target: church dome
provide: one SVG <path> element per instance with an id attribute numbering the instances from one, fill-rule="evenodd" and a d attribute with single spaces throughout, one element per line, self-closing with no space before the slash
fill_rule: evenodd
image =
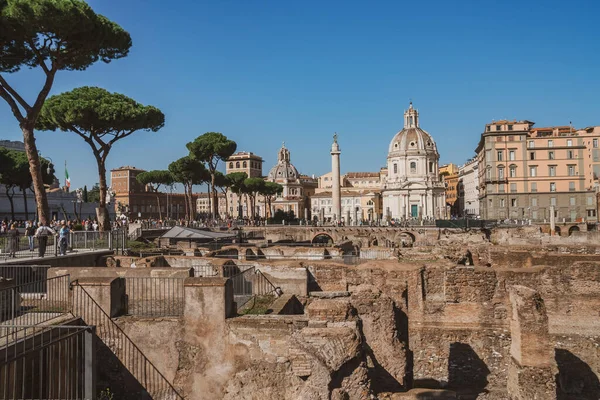
<path id="1" fill-rule="evenodd" d="M 425 151 L 425 153 L 437 153 L 436 145 L 435 142 L 429 133 L 419 127 L 419 118 L 418 111 L 414 109 L 411 103 L 409 108 L 405 114 L 404 128 L 395 135 L 391 141 L 389 147 L 389 153 L 402 154 L 409 152 L 416 152 Z"/>
<path id="2" fill-rule="evenodd" d="M 290 161 L 290 151 L 286 148 L 284 143 L 278 154 L 278 162 L 270 171 L 268 175 L 268 180 L 270 181 L 277 182 L 285 180 L 295 180 L 299 178 L 299 174 L 296 168 Z"/>

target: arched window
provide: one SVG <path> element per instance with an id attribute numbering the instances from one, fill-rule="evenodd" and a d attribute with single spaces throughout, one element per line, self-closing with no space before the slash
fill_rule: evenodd
<path id="1" fill-rule="evenodd" d="M 498 167 L 498 179 L 504 179 L 504 167 L 500 166 L 502 167 Z"/>
<path id="2" fill-rule="evenodd" d="M 233 168 L 234 166 L 233 162 L 230 162 L 229 164 L 229 168 Z"/>
<path id="3" fill-rule="evenodd" d="M 243 161 L 243 168 L 246 168 L 247 166 L 247 162 L 245 161 Z"/>
<path id="4" fill-rule="evenodd" d="M 394 174 L 397 174 L 398 172 L 397 164 L 395 162 L 393 165 L 393 170 Z"/>
<path id="5" fill-rule="evenodd" d="M 414 174 L 415 173 L 417 172 L 417 166 L 415 161 L 411 161 L 413 162 L 410 162 L 410 172 Z"/>
<path id="6" fill-rule="evenodd" d="M 236 168 L 240 168 L 240 163 L 238 162 L 240 161 L 236 162 Z"/>
<path id="7" fill-rule="evenodd" d="M 516 168 L 518 168 L 514 165 L 511 165 L 509 169 L 509 176 L 512 178 L 516 177 Z"/>

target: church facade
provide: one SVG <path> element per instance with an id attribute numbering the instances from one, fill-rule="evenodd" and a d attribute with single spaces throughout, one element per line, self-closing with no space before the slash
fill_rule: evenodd
<path id="1" fill-rule="evenodd" d="M 432 219 L 443 218 L 445 214 L 445 191 L 444 184 L 440 179 L 438 171 L 439 154 L 435 142 L 429 133 L 420 128 L 419 113 L 413 106 L 411 101 L 409 108 L 404 114 L 404 128 L 393 137 L 388 148 L 387 165 L 387 174 L 383 183 L 382 193 L 383 205 L 383 219 L 398 219 L 402 220 L 415 219 Z"/>

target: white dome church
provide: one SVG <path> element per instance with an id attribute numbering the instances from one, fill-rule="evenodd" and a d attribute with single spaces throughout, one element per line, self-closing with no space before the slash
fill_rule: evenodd
<path id="1" fill-rule="evenodd" d="M 439 178 L 438 167 L 439 155 L 435 142 L 429 133 L 420 128 L 418 111 L 414 109 L 411 101 L 409 108 L 404 114 L 404 129 L 397 133 L 390 143 L 387 160 L 387 176 L 383 191 L 383 218 L 402 219 L 433 219 L 442 218 L 445 214 L 445 190 L 443 182 Z"/>

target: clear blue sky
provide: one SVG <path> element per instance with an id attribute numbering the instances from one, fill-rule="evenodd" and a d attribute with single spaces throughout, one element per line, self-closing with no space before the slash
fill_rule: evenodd
<path id="1" fill-rule="evenodd" d="M 158 106 L 166 114 L 166 126 L 158 133 L 139 132 L 117 144 L 107 159 L 109 169 L 128 164 L 145 169 L 165 169 L 170 161 L 186 154 L 185 144 L 206 131 L 219 131 L 238 142 L 238 149 L 263 155 L 265 175 L 274 163 L 282 140 L 291 151 L 292 161 L 302 173 L 319 175 L 330 171 L 329 149 L 334 131 L 338 131 L 342 150 L 342 171 L 376 171 L 385 164 L 389 141 L 402 127 L 402 115 L 411 97 L 421 116 L 421 127 L 430 132 L 437 143 L 442 163 L 452 162 L 460 164 L 472 156 L 485 123 L 502 118 L 530 119 L 540 126 L 573 124 L 577 127 L 600 125 L 600 33 L 598 29 L 599 1 L 498 1 L 274 1 L 218 0 L 210 1 L 90 0 L 93 9 L 122 25 L 132 35 L 133 45 L 129 57 L 106 64 L 98 64 L 83 72 L 60 72 L 52 93 L 56 94 L 83 85 L 98 86 L 126 94 L 143 103 Z M 95 160 L 86 144 L 74 134 L 38 132 L 37 141 L 41 152 L 53 158 L 62 181 L 62 165 L 66 158 L 74 187 L 98 182 Z M 8 75 L 8 79 L 31 99 L 40 84 L 41 71 L 35 70 Z M 4 101 L 0 105 L 0 139 L 20 140 L 22 134 Z"/>

